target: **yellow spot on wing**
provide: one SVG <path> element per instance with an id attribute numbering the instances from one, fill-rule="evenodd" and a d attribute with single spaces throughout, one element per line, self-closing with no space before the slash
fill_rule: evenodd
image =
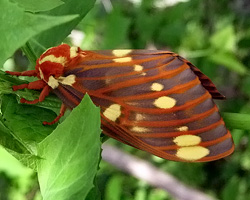
<path id="1" fill-rule="evenodd" d="M 128 55 L 132 50 L 113 50 L 112 52 L 114 56 L 121 57 Z"/>
<path id="2" fill-rule="evenodd" d="M 186 126 L 182 126 L 178 128 L 175 129 L 178 131 L 188 131 L 188 127 Z"/>
<path id="3" fill-rule="evenodd" d="M 150 130 L 148 128 L 135 126 L 136 127 L 132 127 L 131 131 L 142 133 L 144 132 L 148 132 Z"/>
<path id="4" fill-rule="evenodd" d="M 59 85 L 59 83 L 66 85 L 68 85 L 72 86 L 75 82 L 75 80 L 76 76 L 74 75 L 70 75 L 66 77 L 60 77 L 57 79 L 56 79 L 52 76 L 49 77 L 48 84 L 50 87 L 54 89 L 58 87 Z"/>
<path id="5" fill-rule="evenodd" d="M 53 55 L 49 55 L 45 57 L 40 60 L 39 59 L 39 64 L 43 64 L 41 63 L 48 61 L 61 64 L 64 65 L 65 65 L 65 64 L 67 60 L 66 58 L 62 56 L 58 57 L 56 57 Z"/>
<path id="6" fill-rule="evenodd" d="M 153 83 L 151 86 L 151 90 L 154 91 L 161 91 L 164 87 L 162 84 L 158 83 Z"/>
<path id="7" fill-rule="evenodd" d="M 167 96 L 164 96 L 160 97 L 154 101 L 154 105 L 159 108 L 165 109 L 169 109 L 175 106 L 176 104 L 176 100 L 173 98 Z"/>
<path id="8" fill-rule="evenodd" d="M 103 115 L 107 118 L 112 121 L 115 121 L 120 117 L 121 113 L 121 106 L 118 104 L 113 104 L 109 106 L 103 113 Z"/>
<path id="9" fill-rule="evenodd" d="M 135 118 L 136 121 L 140 121 L 145 119 L 145 118 L 142 114 L 138 113 L 136 113 Z"/>
<path id="10" fill-rule="evenodd" d="M 77 56 L 78 55 L 77 51 L 78 53 L 78 47 L 71 47 L 70 50 L 70 58 L 73 58 Z"/>
<path id="11" fill-rule="evenodd" d="M 128 62 L 132 61 L 132 58 L 130 57 L 125 57 L 121 58 L 117 58 L 113 59 L 114 62 L 123 63 L 124 62 Z"/>
<path id="12" fill-rule="evenodd" d="M 187 161 L 193 161 L 198 160 L 208 155 L 209 153 L 209 149 L 206 148 L 201 146 L 194 146 L 190 147 L 183 147 L 177 150 L 176 156 L 179 158 L 180 158 Z"/>
<path id="13" fill-rule="evenodd" d="M 138 72 L 143 70 L 143 66 L 139 65 L 134 65 L 134 71 L 137 71 Z"/>
<path id="14" fill-rule="evenodd" d="M 193 146 L 197 145 L 201 142 L 201 138 L 199 136 L 193 135 L 181 135 L 177 137 L 172 141 L 177 145 L 180 146 L 184 147 L 182 146 Z"/>
<path id="15" fill-rule="evenodd" d="M 69 85 L 72 86 L 76 81 L 75 80 L 76 76 L 72 74 L 66 77 L 60 77 L 58 78 L 58 82 L 59 82 L 65 85 Z"/>
<path id="16" fill-rule="evenodd" d="M 54 89 L 58 87 L 59 85 L 58 80 L 56 79 L 52 76 L 50 76 L 48 81 L 48 85 L 52 88 Z"/>

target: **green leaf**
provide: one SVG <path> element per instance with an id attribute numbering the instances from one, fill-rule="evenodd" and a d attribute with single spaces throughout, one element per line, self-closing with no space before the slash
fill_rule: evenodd
<path id="1" fill-rule="evenodd" d="M 186 30 L 185 37 L 182 38 L 182 43 L 180 47 L 179 48 L 180 50 L 187 49 L 188 51 L 193 50 L 192 53 L 192 54 L 196 54 L 196 55 L 200 53 L 206 56 L 207 56 L 208 50 L 204 49 L 203 48 L 207 45 L 206 34 L 204 28 L 198 23 L 193 21 L 192 23 L 192 21 L 186 24 Z M 190 58 L 190 53 L 188 53 L 188 57 Z"/>
<path id="2" fill-rule="evenodd" d="M 76 13 L 78 17 L 71 21 L 65 24 L 58 24 L 58 26 L 52 28 L 34 37 L 34 41 L 31 41 L 32 46 L 36 47 L 34 50 L 36 55 L 39 56 L 43 53 L 44 49 L 41 48 L 37 46 L 37 43 L 46 48 L 47 48 L 58 45 L 59 44 L 69 35 L 72 30 L 84 17 L 94 5 L 95 4 L 95 0 L 63 0 L 64 4 L 52 10 L 46 12 L 42 12 L 42 14 L 48 15 L 59 16 L 67 15 L 71 15 L 75 16 Z"/>
<path id="3" fill-rule="evenodd" d="M 247 34 L 243 34 L 242 38 L 239 40 L 238 44 L 238 48 L 241 49 L 248 49 L 250 45 L 250 33 L 245 33 Z"/>
<path id="4" fill-rule="evenodd" d="M 147 44 L 148 46 L 148 42 L 151 41 L 159 26 L 159 25 L 162 21 L 163 16 L 157 13 L 154 13 L 154 17 L 148 14 L 147 10 L 143 9 L 137 9 L 135 21 L 135 28 L 134 33 L 139 32 L 136 34 L 139 34 L 139 37 L 136 37 L 135 41 L 134 41 L 136 45 L 136 48 L 144 48 Z"/>
<path id="5" fill-rule="evenodd" d="M 23 90 L 13 91 L 11 87 L 14 85 L 18 85 L 26 83 L 28 83 L 29 82 L 19 79 L 19 78 L 8 75 L 5 73 L 1 71 L 0 72 L 0 95 L 5 94 L 13 94 L 17 96 L 20 101 L 20 98 L 24 98 L 28 100 L 33 100 L 38 98 L 40 94 L 40 92 L 39 91 L 29 90 L 27 89 Z M 60 108 L 61 102 L 56 96 L 52 95 L 46 97 L 44 101 L 37 104 L 36 105 L 46 108 Z"/>
<path id="6" fill-rule="evenodd" d="M 182 28 L 185 27 L 185 23 L 178 21 L 177 21 L 170 24 L 165 24 L 159 31 L 159 41 L 169 46 L 174 47 L 179 46 L 181 42 L 181 40 L 185 34 L 186 30 Z"/>
<path id="7" fill-rule="evenodd" d="M 227 183 L 224 188 L 222 192 L 222 200 L 237 200 L 238 198 L 237 199 L 239 192 L 239 187 L 241 183 L 240 179 L 238 177 L 234 176 L 229 180 L 228 179 Z"/>
<path id="8" fill-rule="evenodd" d="M 228 24 L 230 25 L 224 26 L 213 34 L 210 39 L 211 44 L 214 49 L 218 49 L 222 51 L 230 51 L 230 52 L 234 51 L 236 44 L 236 36 L 235 32 L 234 27 L 232 24 Z"/>
<path id="9" fill-rule="evenodd" d="M 4 123 L 1 121 L 5 121 L 1 118 L 0 119 L 0 144 L 4 147 L 9 150 L 15 150 L 12 152 L 24 154 L 29 152 L 21 142 L 16 139 L 14 135 L 8 127 L 6 127 Z"/>
<path id="10" fill-rule="evenodd" d="M 13 55 L 14 51 L 22 46 L 32 37 L 36 35 L 41 32 L 53 27 L 75 19 L 78 15 L 60 16 L 49 16 L 36 14 L 26 13 L 23 9 L 19 8 L 16 4 L 11 3 L 7 0 L 0 0 L 0 11 L 1 15 L 0 22 L 1 26 L 0 27 L 0 31 L 1 35 L 0 40 L 1 45 L 0 48 L 1 55 L 0 56 L 0 66 L 2 66 L 5 60 L 9 57 Z"/>
<path id="11" fill-rule="evenodd" d="M 119 47 L 119 45 L 124 44 L 126 40 L 127 36 L 128 29 L 130 24 L 130 20 L 124 16 L 123 16 L 121 11 L 119 10 L 121 9 L 114 9 L 110 15 L 108 17 L 106 23 L 107 21 L 107 26 L 105 31 L 103 45 L 102 44 L 102 49 L 111 49 Z"/>
<path id="12" fill-rule="evenodd" d="M 11 76 L 7 75 L 3 72 L 0 71 L 0 86 L 1 104 L 0 127 L 0 144 L 5 147 L 8 152 L 10 153 L 25 165 L 36 170 L 35 161 L 37 159 L 36 154 L 37 150 L 36 148 L 36 144 L 41 141 L 49 134 L 55 129 L 55 125 L 51 126 L 43 126 L 42 123 L 44 121 L 52 121 L 56 116 L 54 112 L 50 110 L 37 107 L 40 106 L 52 109 L 52 110 L 61 105 L 60 99 L 52 96 L 47 97 L 44 102 L 35 105 L 31 105 L 23 104 L 18 103 L 21 97 L 32 100 L 39 97 L 39 92 L 31 90 L 25 90 L 13 91 L 11 88 L 12 85 L 18 85 L 27 82 Z"/>
<path id="13" fill-rule="evenodd" d="M 234 71 L 241 75 L 243 75 L 247 73 L 247 68 L 237 59 L 233 53 L 225 52 L 213 52 L 208 58 L 212 61 L 217 64 L 222 65 L 226 67 L 230 70 Z"/>
<path id="14" fill-rule="evenodd" d="M 145 183 L 141 181 L 142 182 L 139 182 L 140 185 L 138 189 L 136 190 L 134 199 L 137 200 L 145 200 L 147 197 L 147 187 Z"/>
<path id="15" fill-rule="evenodd" d="M 167 193 L 166 192 L 166 191 L 159 189 L 154 189 L 152 190 L 151 190 L 149 195 L 148 200 L 163 200 L 170 199 L 170 197 L 168 196 L 171 196 Z"/>
<path id="16" fill-rule="evenodd" d="M 250 84 L 250 76 L 247 76 L 242 79 L 242 84 L 240 88 L 243 93 L 249 96 L 247 97 L 250 97 L 250 92 L 249 88 Z"/>
<path id="17" fill-rule="evenodd" d="M 106 188 L 105 199 L 113 200 L 122 199 L 123 183 L 123 178 L 124 180 L 123 176 L 113 176 L 109 181 Z"/>
<path id="18" fill-rule="evenodd" d="M 0 158 L 5 161 L 3 162 L 1 162 L 0 165 L 0 170 L 1 172 L 5 171 L 9 176 L 14 177 L 18 177 L 20 178 L 22 176 L 30 176 L 33 174 L 32 170 L 27 168 L 24 166 L 16 159 L 7 152 L 4 148 L 0 146 Z M 2 196 L 2 185 L 1 188 L 1 199 L 3 199 Z M 21 192 L 22 189 L 19 188 Z M 20 180 L 21 179 L 17 180 L 20 181 Z M 15 184 L 17 183 L 16 181 Z M 23 183 L 25 184 L 24 181 Z"/>
<path id="19" fill-rule="evenodd" d="M 44 1 L 38 0 L 31 0 L 33 1 L 27 0 L 12 0 L 15 2 L 21 7 L 22 7 L 27 11 L 34 12 L 38 12 L 47 11 L 57 7 L 63 4 L 64 4 L 64 2 L 60 0 L 42 0 Z"/>
<path id="20" fill-rule="evenodd" d="M 95 178 L 94 184 L 95 184 L 94 188 L 92 188 L 85 199 L 86 200 L 97 200 L 101 199 L 101 194 L 99 188 L 98 188 L 96 179 Z"/>
<path id="21" fill-rule="evenodd" d="M 248 114 L 232 113 L 221 113 L 222 116 L 228 128 L 235 129 L 250 130 L 250 115 Z"/>
<path id="22" fill-rule="evenodd" d="M 15 146 L 19 143 L 23 145 L 30 154 L 36 154 L 36 144 L 42 141 L 46 136 L 52 132 L 55 126 L 42 126 L 42 122 L 46 120 L 51 121 L 56 117 L 55 113 L 49 110 L 45 109 L 35 106 L 23 104 L 18 104 L 18 103 L 14 95 L 3 95 L 1 98 L 2 103 L 1 104 L 1 110 L 2 114 L 1 121 L 4 126 L 0 126 L 0 131 L 4 131 L 4 132 L 8 133 L 9 137 L 13 137 L 13 139 L 9 141 L 8 148 L 16 152 L 20 152 L 20 150 Z M 13 148 L 9 147 L 12 142 Z"/>
<path id="23" fill-rule="evenodd" d="M 99 108 L 95 107 L 87 94 L 79 105 L 76 107 L 62 124 L 58 125 L 54 132 L 38 145 L 38 154 L 42 159 L 38 161 L 38 176 L 42 195 L 44 200 L 66 200 L 68 199 L 81 200 L 85 198 L 93 187 L 94 178 L 97 172 L 100 154 L 100 135 L 101 131 L 100 126 L 100 117 Z"/>
<path id="24" fill-rule="evenodd" d="M 52 121 L 56 117 L 55 113 L 49 110 L 30 105 L 18 104 L 18 103 L 14 95 L 1 95 L 1 106 L 0 127 L 0 144 L 5 147 L 8 152 L 10 153 L 25 165 L 36 170 L 36 164 L 35 162 L 37 158 L 36 154 L 37 152 L 37 143 L 43 140 L 46 136 L 52 132 L 56 125 L 50 126 L 43 126 L 42 123 L 45 120 Z"/>

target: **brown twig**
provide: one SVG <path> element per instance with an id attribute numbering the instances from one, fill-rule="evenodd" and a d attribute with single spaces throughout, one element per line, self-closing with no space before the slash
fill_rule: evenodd
<path id="1" fill-rule="evenodd" d="M 132 175 L 139 179 L 146 181 L 149 184 L 155 187 L 160 188 L 165 190 L 176 199 L 181 200 L 211 200 L 214 199 L 205 194 L 199 191 L 184 184 L 171 175 L 155 167 L 150 163 L 130 155 L 123 152 L 117 148 L 103 143 L 102 149 L 103 147 L 102 158 L 106 161 L 110 163 L 119 169 Z"/>

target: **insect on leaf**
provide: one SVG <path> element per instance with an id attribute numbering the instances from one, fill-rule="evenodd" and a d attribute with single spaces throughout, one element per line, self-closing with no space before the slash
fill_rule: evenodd
<path id="1" fill-rule="evenodd" d="M 87 92 L 94 103 L 100 106 L 102 129 L 105 134 L 119 141 L 163 158 L 176 161 L 195 162 L 200 162 L 216 160 L 227 156 L 233 152 L 234 146 L 231 135 L 219 113 L 213 99 L 224 99 L 209 78 L 187 60 L 172 52 L 156 50 L 119 50 L 87 51 L 64 44 L 49 49 L 41 55 L 36 64 L 35 70 L 21 72 L 6 72 L 12 75 L 23 76 L 36 76 L 39 80 L 26 84 L 12 86 L 14 90 L 25 89 L 42 89 L 39 99 L 32 101 L 21 99 L 22 103 L 34 104 L 42 101 L 51 92 L 55 93 L 63 102 L 60 113 L 54 121 L 43 123 L 49 125 L 57 122 L 64 113 L 66 108 L 74 109 Z"/>

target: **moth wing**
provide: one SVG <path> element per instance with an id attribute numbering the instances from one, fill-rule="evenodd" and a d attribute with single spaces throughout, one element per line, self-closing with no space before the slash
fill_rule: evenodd
<path id="1" fill-rule="evenodd" d="M 216 160 L 224 157 L 232 153 L 234 149 L 234 145 L 230 133 L 226 128 L 224 122 L 219 113 L 217 107 L 213 102 L 212 97 L 222 99 L 224 96 L 220 94 L 210 79 L 203 74 L 188 61 L 171 52 L 165 51 L 160 51 L 138 50 L 134 51 L 126 50 L 117 50 L 113 51 L 90 51 L 86 52 L 86 56 L 75 65 L 68 67 L 65 72 L 66 77 L 71 74 L 76 75 L 76 83 L 72 86 L 61 85 L 54 91 L 63 101 L 68 107 L 73 108 L 79 103 L 86 92 L 90 95 L 94 103 L 101 107 L 102 127 L 104 133 L 124 143 L 149 152 L 160 157 L 170 160 L 192 162 L 199 162 Z"/>

